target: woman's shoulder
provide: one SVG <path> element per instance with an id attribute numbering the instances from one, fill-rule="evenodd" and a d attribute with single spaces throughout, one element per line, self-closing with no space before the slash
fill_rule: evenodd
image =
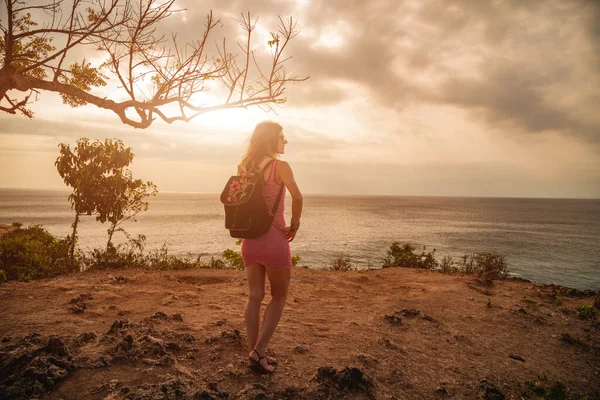
<path id="1" fill-rule="evenodd" d="M 281 168 L 285 170 L 290 170 L 291 168 L 290 164 L 286 161 L 280 160 L 276 160 L 277 162 L 277 167 L 278 169 Z"/>

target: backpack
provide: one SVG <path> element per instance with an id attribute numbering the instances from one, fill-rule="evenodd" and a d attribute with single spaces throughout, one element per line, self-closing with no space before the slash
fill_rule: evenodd
<path id="1" fill-rule="evenodd" d="M 269 212 L 263 194 L 264 178 L 264 173 L 275 160 L 270 160 L 264 167 L 259 174 L 252 178 L 237 175 L 231 176 L 224 188 L 220 198 L 225 210 L 225 228 L 229 230 L 232 237 L 237 238 L 256 238 L 264 234 L 270 229 L 282 195 L 283 189 L 283 183 L 272 211 L 273 212 Z"/>

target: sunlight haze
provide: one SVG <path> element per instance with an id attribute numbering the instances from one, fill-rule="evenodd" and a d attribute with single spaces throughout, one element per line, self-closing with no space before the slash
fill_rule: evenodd
<path id="1" fill-rule="evenodd" d="M 59 143 L 75 144 L 77 138 L 119 138 L 136 153 L 131 167 L 136 177 L 153 181 L 161 191 L 219 193 L 230 175 L 234 174 L 254 125 L 268 119 L 280 123 L 289 142 L 282 158 L 290 163 L 305 194 L 336 194 L 600 198 L 600 71 L 600 3 L 588 0 L 535 2 L 399 1 L 217 1 L 180 1 L 176 3 L 187 11 L 171 16 L 161 29 L 177 33 L 180 39 L 198 39 L 208 10 L 223 22 L 213 33 L 211 43 L 227 36 L 232 50 L 244 35 L 234 18 L 249 11 L 260 20 L 251 45 L 261 58 L 269 53 L 270 31 L 276 28 L 277 15 L 297 19 L 300 34 L 290 42 L 286 70 L 311 79 L 286 87 L 287 102 L 268 113 L 256 107 L 218 111 L 201 115 L 189 123 L 155 121 L 150 128 L 141 131 L 122 124 L 114 113 L 89 105 L 75 109 L 63 104 L 59 95 L 42 91 L 32 108 L 36 116 L 30 120 L 21 115 L 0 114 L 0 188 L 67 189 L 54 166 Z M 216 105 L 227 96 L 213 81 L 195 100 L 207 105 Z M 125 99 L 114 76 L 106 87 L 92 89 L 92 93 L 118 100 Z M 97 65 L 104 60 L 90 47 L 76 53 Z"/>

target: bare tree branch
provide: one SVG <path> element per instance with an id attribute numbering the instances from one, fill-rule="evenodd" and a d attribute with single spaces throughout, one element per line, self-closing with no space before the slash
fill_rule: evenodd
<path id="1" fill-rule="evenodd" d="M 307 80 L 286 72 L 283 65 L 292 58 L 283 54 L 289 42 L 298 34 L 294 20 L 281 20 L 268 45 L 271 50 L 269 68 L 261 69 L 258 55 L 252 48 L 253 32 L 259 19 L 252 19 L 250 13 L 244 14 L 237 21 L 245 34 L 245 40 L 237 45 L 241 51 L 241 56 L 230 53 L 224 37 L 221 46 L 217 45 L 215 54 L 207 54 L 207 43 L 217 26 L 222 24 L 211 12 L 207 14 L 204 30 L 200 37 L 182 45 L 174 32 L 170 41 L 157 34 L 160 23 L 181 10 L 173 9 L 175 0 L 70 0 L 68 12 L 63 12 L 62 0 L 36 6 L 14 0 L 5 0 L 8 25 L 0 24 L 0 28 L 4 34 L 0 39 L 0 110 L 11 114 L 20 113 L 30 117 L 34 114 L 28 108 L 33 90 L 37 93 L 46 91 L 59 93 L 66 104 L 75 107 L 89 103 L 114 112 L 124 124 L 143 129 L 151 125 L 156 117 L 168 123 L 179 121 L 188 122 L 200 114 L 222 109 L 257 106 L 271 110 L 273 105 L 285 103 L 285 85 Z M 84 58 L 66 66 L 67 60 L 72 60 L 71 50 L 87 47 L 105 55 L 107 60 L 99 65 L 93 65 Z M 125 93 L 128 99 L 118 102 L 93 93 L 95 87 L 106 86 L 108 77 L 114 77 L 119 84 L 117 89 Z M 198 104 L 198 94 L 214 87 L 207 82 L 220 83 L 226 94 L 219 104 Z M 8 96 L 8 92 L 28 93 L 19 100 Z M 37 22 L 44 13 L 49 21 L 39 28 Z M 55 37 L 62 37 L 62 44 L 57 48 L 53 45 Z"/>

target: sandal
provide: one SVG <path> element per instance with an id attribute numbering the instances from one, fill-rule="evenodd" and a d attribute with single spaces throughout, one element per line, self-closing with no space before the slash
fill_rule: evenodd
<path id="1" fill-rule="evenodd" d="M 254 352 L 258 357 L 258 361 L 253 359 L 254 358 L 249 358 L 252 363 L 249 367 L 254 370 L 260 373 L 268 374 L 272 374 L 275 370 L 269 370 L 264 367 L 261 363 L 263 359 L 266 361 L 267 365 L 270 365 L 268 361 L 267 356 L 260 356 L 260 354 L 255 350 L 257 349 L 253 349 L 251 353 Z"/>

